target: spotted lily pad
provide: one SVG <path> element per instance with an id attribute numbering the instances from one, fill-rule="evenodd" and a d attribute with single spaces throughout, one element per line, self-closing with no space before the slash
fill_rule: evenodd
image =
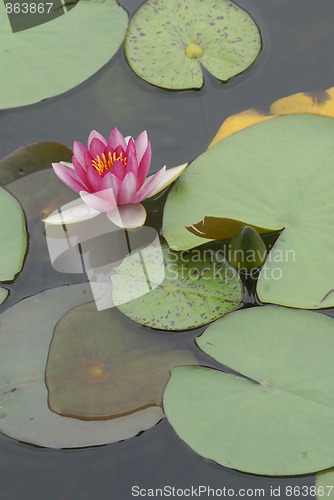
<path id="1" fill-rule="evenodd" d="M 125 42 L 125 50 L 128 62 L 132 68 L 140 77 L 157 86 L 174 89 L 200 88 L 203 84 L 202 65 L 217 78 L 225 81 L 242 72 L 251 65 L 256 58 L 261 47 L 261 40 L 258 28 L 250 16 L 233 2 L 226 0 L 182 0 L 148 0 L 137 11 L 130 22 Z"/>
<path id="2" fill-rule="evenodd" d="M 334 465 L 334 394 L 333 390 L 334 370 L 333 358 L 334 346 L 334 319 L 309 311 L 303 311 L 275 306 L 266 306 L 241 310 L 227 316 L 211 325 L 197 341 L 200 348 L 219 362 L 249 378 L 202 367 L 184 367 L 174 369 L 164 395 L 164 407 L 166 415 L 179 436 L 199 454 L 224 466 L 255 474 L 276 475 L 294 475 L 311 473 Z"/>
<path id="3" fill-rule="evenodd" d="M 1 408 L 0 419 L 0 431 L 18 440 L 52 448 L 82 447 L 103 444 L 129 438 L 157 423 L 164 416 L 160 407 L 153 406 L 119 418 L 105 421 L 86 421 L 63 417 L 50 410 L 48 406 L 48 395 L 45 383 L 45 369 L 54 327 L 61 317 L 70 309 L 92 298 L 88 284 L 63 287 L 47 291 L 22 301 L 4 312 L 0 318 L 0 404 Z"/>
<path id="4" fill-rule="evenodd" d="M 4 2 L 0 3 L 0 34 L 2 81 L 0 100 L 0 108 L 6 108 L 30 104 L 52 96 L 60 94 L 74 87 L 91 76 L 107 63 L 120 47 L 127 27 L 127 14 L 114 0 L 100 1 L 81 0 L 76 6 L 62 15 L 51 21 L 17 33 L 12 32 L 9 20 L 6 14 Z"/>
<path id="5" fill-rule="evenodd" d="M 243 289 L 239 276 L 231 265 L 221 255 L 210 250 L 195 250 L 191 252 L 174 252 L 163 242 L 163 263 L 148 246 L 141 251 L 131 254 L 115 269 L 111 276 L 113 287 L 113 299 L 118 309 L 131 319 L 139 323 L 156 329 L 169 330 L 188 330 L 211 322 L 236 308 L 240 304 L 243 294 Z M 141 297 L 137 298 L 139 294 L 137 290 L 141 290 Z M 164 279 L 160 278 L 163 272 Z M 146 267 L 142 268 L 145 261 Z"/>
<path id="6" fill-rule="evenodd" d="M 72 309 L 58 323 L 51 343 L 46 371 L 46 382 L 49 393 L 49 406 L 54 412 L 67 416 L 72 416 L 85 420 L 113 418 L 133 413 L 143 409 L 162 405 L 162 395 L 169 378 L 171 368 L 177 366 L 197 364 L 194 355 L 183 347 L 181 341 L 167 335 L 156 336 L 142 327 L 135 327 L 114 308 L 98 312 L 96 306 L 93 302 Z"/>
<path id="7" fill-rule="evenodd" d="M 1 222 L 0 239 L 0 281 L 12 280 L 21 269 L 26 250 L 27 240 L 26 235 L 24 215 L 20 206 L 16 199 L 4 189 L 0 187 L 0 218 Z M 3 292 L 1 297 L 4 297 Z"/>
<path id="8" fill-rule="evenodd" d="M 260 233 L 282 230 L 261 271 L 257 286 L 257 292 L 261 301 L 302 308 L 319 308 L 334 306 L 334 273 L 328 266 L 334 251 L 334 199 L 332 194 L 334 189 L 333 150 L 334 119 L 308 114 L 298 114 L 289 116 L 283 116 L 254 125 L 227 137 L 196 159 L 187 169 L 172 190 L 165 205 L 163 229 L 165 238 L 171 247 L 178 250 L 188 249 L 206 242 L 210 238 L 227 239 L 242 225 L 254 226 Z M 211 220 L 210 235 L 204 231 L 207 219 Z M 198 235 L 197 229 L 203 233 Z"/>

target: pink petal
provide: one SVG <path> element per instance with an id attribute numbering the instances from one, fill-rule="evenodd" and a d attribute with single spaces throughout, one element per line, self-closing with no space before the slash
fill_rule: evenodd
<path id="1" fill-rule="evenodd" d="M 43 220 L 46 224 L 57 225 L 67 224 L 85 221 L 95 217 L 101 212 L 94 209 L 85 203 L 77 203 L 77 199 L 75 204 L 72 202 L 66 205 L 68 208 L 63 209 L 63 208 L 59 211 L 57 210 L 44 219 Z M 69 208 L 68 205 L 72 205 Z"/>
<path id="2" fill-rule="evenodd" d="M 86 190 L 88 191 L 93 192 L 99 192 L 101 189 L 101 185 L 102 179 L 101 175 L 97 172 L 93 166 L 91 166 L 87 168 L 87 181 L 88 179 L 90 189 Z"/>
<path id="3" fill-rule="evenodd" d="M 149 142 L 146 150 L 139 165 L 137 177 L 137 189 L 140 189 L 144 183 L 145 180 L 147 176 L 149 170 L 151 159 L 151 147 Z"/>
<path id="4" fill-rule="evenodd" d="M 95 157 L 98 156 L 101 158 L 102 158 L 102 153 L 106 152 L 105 151 L 105 146 L 103 142 L 96 138 L 95 138 L 91 141 L 90 148 L 90 152 L 93 158 L 97 158 Z"/>
<path id="5" fill-rule="evenodd" d="M 117 157 L 119 157 L 122 152 L 123 160 L 125 156 L 126 156 L 125 151 L 122 146 L 117 146 L 115 150 L 116 156 Z"/>
<path id="6" fill-rule="evenodd" d="M 145 183 L 137 193 L 134 200 L 135 203 L 139 202 L 149 197 L 151 194 L 156 188 L 164 176 L 166 168 L 166 166 L 163 166 L 157 173 L 152 176 L 148 182 Z"/>
<path id="7" fill-rule="evenodd" d="M 140 163 L 148 145 L 148 138 L 146 130 L 139 135 L 135 141 L 136 152 L 138 161 L 138 163 Z"/>
<path id="8" fill-rule="evenodd" d="M 126 173 L 126 169 L 121 161 L 117 161 L 112 165 L 112 169 L 111 170 L 113 174 L 121 180 L 123 180 Z"/>
<path id="9" fill-rule="evenodd" d="M 97 139 L 101 141 L 104 145 L 105 146 L 107 145 L 107 141 L 106 140 L 100 133 L 93 129 L 89 135 L 88 140 L 88 149 L 90 150 L 93 139 Z"/>
<path id="10" fill-rule="evenodd" d="M 85 166 L 85 153 L 89 152 L 88 151 L 88 149 L 81 143 L 77 141 L 75 141 L 73 145 L 73 153 L 75 157 L 79 164 L 83 167 Z"/>
<path id="11" fill-rule="evenodd" d="M 118 195 L 119 190 L 122 181 L 119 179 L 109 171 L 102 176 L 101 189 L 102 190 L 108 189 L 112 189 L 116 200 Z"/>
<path id="12" fill-rule="evenodd" d="M 119 227 L 124 228 L 134 228 L 141 227 L 145 223 L 146 217 L 146 211 L 144 207 L 139 203 L 133 204 L 121 205 L 106 214 L 110 221 Z"/>
<path id="13" fill-rule="evenodd" d="M 62 164 L 58 163 L 53 163 L 52 165 L 55 173 L 63 183 L 64 183 L 73 190 L 78 193 L 83 190 L 86 190 L 87 188 L 85 184 L 77 175 L 74 169 Z"/>
<path id="14" fill-rule="evenodd" d="M 117 128 L 115 127 L 112 131 L 110 135 L 108 140 L 108 144 L 114 149 L 118 148 L 117 147 L 117 146 L 121 146 L 125 152 L 127 147 L 127 146 L 123 136 Z"/>
<path id="15" fill-rule="evenodd" d="M 85 168 L 78 162 L 75 156 L 73 156 L 72 159 L 73 166 L 77 175 L 81 180 L 83 182 L 87 185 L 88 185 L 87 177 Z"/>
<path id="16" fill-rule="evenodd" d="M 138 168 L 138 163 L 136 154 L 129 154 L 131 155 L 127 156 L 127 163 L 126 170 L 129 172 L 133 172 L 136 176 L 137 178 Z"/>
<path id="17" fill-rule="evenodd" d="M 120 187 L 117 199 L 118 206 L 119 205 L 127 204 L 132 202 L 135 196 L 136 192 L 136 186 L 137 182 L 135 174 L 132 172 L 128 172 L 125 176 Z"/>
<path id="18" fill-rule="evenodd" d="M 83 191 L 80 192 L 81 199 L 91 207 L 100 212 L 108 212 L 114 209 L 117 205 L 113 190 L 112 188 L 103 190 L 95 193 L 94 194 Z"/>
<path id="19" fill-rule="evenodd" d="M 130 137 L 128 142 L 126 152 L 126 156 L 128 157 L 132 155 L 135 155 L 137 159 L 137 156 L 136 149 L 134 141 L 132 137 Z M 139 162 L 138 163 L 139 165 Z"/>

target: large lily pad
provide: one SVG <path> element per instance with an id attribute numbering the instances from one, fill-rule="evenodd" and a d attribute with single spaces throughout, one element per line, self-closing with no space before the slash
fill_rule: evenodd
<path id="1" fill-rule="evenodd" d="M 156 336 L 142 327 L 135 327 L 114 308 L 98 312 L 94 302 L 71 309 L 58 323 L 51 343 L 46 371 L 46 382 L 49 393 L 49 405 L 52 410 L 62 415 L 75 417 L 87 420 L 114 418 L 148 408 L 162 405 L 162 395 L 169 378 L 171 367 L 196 364 L 195 356 L 188 350 L 180 348 L 180 341 L 167 335 Z"/>
<path id="2" fill-rule="evenodd" d="M 142 252 L 131 254 L 116 268 L 111 276 L 113 287 L 113 299 L 118 309 L 131 319 L 143 325 L 162 330 L 186 330 L 198 327 L 213 321 L 236 308 L 240 304 L 243 294 L 243 289 L 240 278 L 235 270 L 224 258 L 212 251 L 195 250 L 191 252 L 173 252 L 164 242 L 162 246 L 163 256 L 163 264 L 156 254 L 160 249 L 155 250 L 150 247 L 143 248 Z M 139 289 L 142 296 L 137 299 Z"/>
<path id="3" fill-rule="evenodd" d="M 74 87 L 94 74 L 111 59 L 121 45 L 127 26 L 127 14 L 114 0 L 102 1 L 81 0 L 73 9 L 51 21 L 18 33 L 13 33 L 5 9 L 4 3 L 0 3 L 0 20 L 1 66 L 2 74 L 0 102 L 0 108 L 6 108 L 30 104 L 52 96 L 60 94 Z"/>
<path id="4" fill-rule="evenodd" d="M 52 338 L 54 326 L 69 309 L 91 299 L 89 285 L 77 285 L 50 290 L 24 300 L 3 313 L 0 322 L 0 342 L 1 346 L 0 357 L 0 398 L 1 402 L 0 431 L 18 440 L 52 448 L 82 447 L 107 443 L 129 438 L 157 423 L 163 416 L 161 408 L 154 406 L 123 417 L 106 421 L 86 421 L 60 416 L 49 409 L 47 400 L 48 396 L 45 380 L 45 371 L 49 347 Z"/>
<path id="5" fill-rule="evenodd" d="M 174 89 L 200 88 L 203 83 L 201 64 L 218 79 L 225 81 L 245 70 L 256 58 L 261 47 L 261 40 L 257 26 L 248 14 L 231 1 L 199 0 L 148 0 L 137 11 L 130 22 L 125 42 L 125 51 L 130 66 L 140 77 L 157 86 Z"/>
<path id="6" fill-rule="evenodd" d="M 180 250 L 193 247 L 214 238 L 229 239 L 239 227 L 246 224 L 257 228 L 259 232 L 282 230 L 260 274 L 257 289 L 259 300 L 302 308 L 315 308 L 330 307 L 334 305 L 334 274 L 328 266 L 334 251 L 334 235 L 332 229 L 334 221 L 334 200 L 332 193 L 334 188 L 333 149 L 334 119 L 307 114 L 280 117 L 257 124 L 231 135 L 208 150 L 190 165 L 172 190 L 166 202 L 164 216 L 164 235 L 172 248 Z M 206 232 L 207 220 L 211 220 L 210 233 Z"/>
<path id="7" fill-rule="evenodd" d="M 0 281 L 12 280 L 21 269 L 26 250 L 27 241 L 24 215 L 20 206 L 16 199 L 4 189 L 0 187 L 0 218 L 1 222 L 0 239 Z"/>
<path id="8" fill-rule="evenodd" d="M 225 466 L 256 474 L 275 475 L 294 475 L 311 473 L 334 465 L 334 393 L 333 389 L 334 371 L 333 357 L 334 347 L 334 320 L 326 316 L 312 312 L 287 309 L 276 306 L 267 306 L 238 311 L 223 318 L 209 327 L 197 341 L 200 348 L 218 361 L 249 378 L 229 374 L 215 370 L 199 367 L 186 367 L 174 369 L 164 396 L 164 407 L 167 417 L 179 436 L 198 453 Z"/>

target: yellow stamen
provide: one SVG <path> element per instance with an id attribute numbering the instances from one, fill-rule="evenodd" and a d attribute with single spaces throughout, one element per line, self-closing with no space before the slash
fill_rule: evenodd
<path id="1" fill-rule="evenodd" d="M 92 165 L 99 174 L 100 175 L 102 175 L 105 170 L 110 169 L 111 169 L 113 165 L 116 161 L 120 161 L 126 168 L 127 164 L 127 157 L 123 157 L 123 153 L 121 153 L 117 158 L 116 153 L 115 151 L 112 155 L 110 151 L 107 159 L 104 153 L 102 153 L 102 159 L 98 154 L 96 157 L 92 162 Z"/>

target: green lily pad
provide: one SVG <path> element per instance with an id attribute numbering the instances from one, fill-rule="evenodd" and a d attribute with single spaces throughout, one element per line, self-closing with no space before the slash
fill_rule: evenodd
<path id="1" fill-rule="evenodd" d="M 81 0 L 73 9 L 51 21 L 18 33 L 13 33 L 2 2 L 0 6 L 0 30 L 2 82 L 0 100 L 0 108 L 6 108 L 30 104 L 65 92 L 79 84 L 94 74 L 113 57 L 119 48 L 123 40 L 128 22 L 127 14 L 114 0 L 102 1 Z"/>
<path id="2" fill-rule="evenodd" d="M 1 288 L 0 289 L 0 304 L 4 302 L 6 299 L 8 295 L 8 290 Z"/>
<path id="3" fill-rule="evenodd" d="M 203 84 L 202 65 L 217 78 L 225 81 L 247 69 L 257 57 L 261 47 L 261 39 L 257 26 L 249 15 L 234 3 L 227 0 L 183 0 L 148 0 L 138 10 L 131 19 L 125 41 L 125 53 L 130 66 L 140 77 L 157 86 L 174 89 L 200 88 Z"/>
<path id="4" fill-rule="evenodd" d="M 334 393 L 333 389 L 334 371 L 333 357 L 334 347 L 334 320 L 321 314 L 273 306 L 266 306 L 241 310 L 229 315 L 213 324 L 196 340 L 201 349 L 216 360 L 249 378 L 200 367 L 186 367 L 174 369 L 164 396 L 164 407 L 166 415 L 179 436 L 198 453 L 225 466 L 254 474 L 275 475 L 294 475 L 311 473 L 334 465 Z"/>
<path id="5" fill-rule="evenodd" d="M 180 341 L 167 335 L 156 336 L 142 327 L 135 328 L 115 308 L 102 311 L 98 311 L 94 302 L 73 308 L 57 324 L 50 347 L 46 371 L 46 382 L 49 393 L 49 406 L 55 412 L 65 416 L 70 416 L 86 420 L 113 418 L 134 413 L 149 407 L 161 406 L 163 393 L 169 379 L 171 367 L 197 364 L 195 357 L 190 351 L 180 348 Z"/>
<path id="6" fill-rule="evenodd" d="M 315 491 L 317 499 L 327 498 L 332 499 L 334 498 L 334 469 L 330 469 L 328 470 L 322 471 L 317 474 L 316 478 Z"/>
<path id="7" fill-rule="evenodd" d="M 52 163 L 62 161 L 71 162 L 73 153 L 71 149 L 61 144 L 50 142 L 45 142 L 43 143 L 36 143 L 19 148 L 9 155 L 4 158 L 0 161 L 0 184 L 3 186 L 24 176 L 51 166 Z"/>
<path id="8" fill-rule="evenodd" d="M 334 274 L 329 266 L 334 252 L 334 199 L 333 194 L 334 186 L 333 151 L 334 119 L 307 114 L 280 117 L 251 126 L 224 139 L 196 159 L 187 169 L 171 191 L 165 206 L 163 228 L 165 237 L 172 248 L 179 250 L 187 249 L 206 242 L 209 238 L 230 239 L 238 228 L 245 225 L 253 226 L 261 233 L 282 229 L 261 271 L 256 290 L 261 301 L 302 308 L 334 307 Z"/>
<path id="9" fill-rule="evenodd" d="M 55 325 L 68 310 L 92 298 L 89 287 L 85 284 L 64 287 L 46 291 L 38 295 L 24 300 L 4 312 L 0 318 L 0 407 L 0 431 L 9 436 L 18 440 L 46 447 L 58 448 L 81 447 L 103 444 L 129 438 L 157 423 L 164 416 L 160 407 L 153 406 L 123 417 L 105 421 L 86 421 L 63 417 L 50 410 L 48 406 L 48 395 L 45 383 L 45 371 L 49 348 Z"/>
<path id="10" fill-rule="evenodd" d="M 0 217 L 1 221 L 0 244 L 0 281 L 12 280 L 21 269 L 26 250 L 27 241 L 24 215 L 20 205 L 14 197 L 4 189 L 0 187 Z"/>
<path id="11" fill-rule="evenodd" d="M 112 272 L 111 279 L 113 286 L 113 301 L 120 311 L 131 319 L 141 324 L 157 329 L 177 331 L 192 329 L 211 322 L 236 308 L 240 304 L 243 294 L 243 287 L 239 276 L 235 270 L 224 258 L 210 250 L 195 250 L 191 252 L 173 252 L 166 244 L 162 243 L 162 259 L 159 258 L 161 252 L 160 247 L 147 247 L 138 252 L 131 254 Z"/>

